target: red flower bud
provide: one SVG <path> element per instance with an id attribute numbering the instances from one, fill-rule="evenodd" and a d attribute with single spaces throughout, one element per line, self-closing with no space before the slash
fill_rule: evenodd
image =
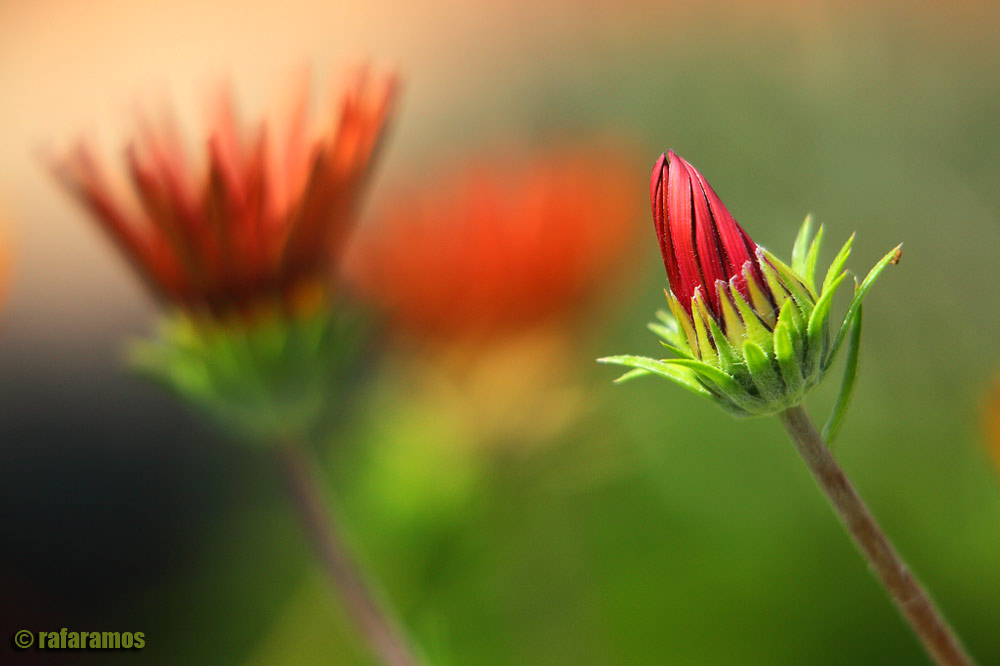
<path id="1" fill-rule="evenodd" d="M 749 262 L 749 271 L 758 284 L 765 284 L 757 254 L 757 246 L 730 214 L 704 177 L 688 162 L 671 151 L 660 156 L 651 175 L 650 189 L 653 219 L 671 290 L 690 315 L 692 311 L 692 299 L 699 287 L 708 307 L 717 320 L 722 320 L 721 302 L 716 284 L 719 279 L 734 285 L 748 301 L 751 296 L 743 274 L 744 266 Z"/>

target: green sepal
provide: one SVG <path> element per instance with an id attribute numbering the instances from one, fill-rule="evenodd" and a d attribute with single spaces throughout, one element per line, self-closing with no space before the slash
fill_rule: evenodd
<path id="1" fill-rule="evenodd" d="M 830 312 L 833 298 L 840 285 L 848 275 L 846 271 L 841 273 L 823 293 L 816 305 L 810 318 L 807 329 L 807 344 L 810 351 L 805 375 L 811 380 L 824 370 L 826 365 L 823 361 L 824 346 L 828 336 Z"/>
<path id="2" fill-rule="evenodd" d="M 821 294 L 827 292 L 835 280 L 841 273 L 851 252 L 852 245 L 856 234 L 852 233 L 840 250 L 829 267 L 822 286 Z"/>
<path id="3" fill-rule="evenodd" d="M 790 400 L 797 402 L 803 397 L 805 386 L 802 369 L 788 325 L 780 320 L 774 331 L 774 352 L 785 386 L 785 391 Z"/>
<path id="4" fill-rule="evenodd" d="M 698 356 L 699 353 L 697 340 L 693 323 L 690 316 L 670 290 L 664 290 L 668 303 L 675 320 L 679 327 L 684 333 L 692 356 Z"/>
<path id="5" fill-rule="evenodd" d="M 774 268 L 764 258 L 762 254 L 758 251 L 759 264 L 768 288 L 779 310 L 784 304 L 786 300 L 792 297 L 791 292 L 782 282 Z M 769 322 L 772 327 L 776 321 Z"/>
<path id="6" fill-rule="evenodd" d="M 251 441 L 272 441 L 296 433 L 303 433 L 321 425 L 331 406 L 341 401 L 346 378 L 358 358 L 362 328 L 358 320 L 324 312 L 310 317 L 292 320 L 278 317 L 244 326 L 194 320 L 182 314 L 166 318 L 154 339 L 135 342 L 128 348 L 128 363 L 135 372 L 150 379 Z"/>
<path id="7" fill-rule="evenodd" d="M 814 305 L 815 298 L 803 282 L 801 277 L 771 253 L 762 248 L 758 248 L 757 255 L 766 279 L 771 284 L 776 280 L 787 290 L 791 293 L 804 315 L 808 317 Z"/>
<path id="8" fill-rule="evenodd" d="M 672 330 L 667 326 L 656 322 L 651 322 L 647 324 L 647 328 L 663 340 L 673 344 L 676 340 L 676 331 Z"/>
<path id="9" fill-rule="evenodd" d="M 721 367 L 729 369 L 739 365 L 741 360 L 737 353 L 726 336 L 715 321 L 714 317 L 708 316 L 706 320 L 709 326 L 709 330 L 715 343 L 718 356 Z"/>
<path id="10" fill-rule="evenodd" d="M 619 377 L 618 381 L 626 381 L 640 375 L 634 374 L 636 370 L 660 376 L 672 381 L 676 384 L 697 395 L 709 398 L 714 398 L 713 394 L 700 382 L 696 373 L 691 369 L 675 363 L 670 363 L 646 357 L 629 355 L 620 355 L 596 359 L 599 363 L 619 365 L 635 369 Z"/>
<path id="11" fill-rule="evenodd" d="M 707 322 L 712 318 L 706 307 L 704 301 L 704 296 L 700 286 L 695 289 L 694 295 L 692 298 L 693 317 L 699 352 L 698 356 L 701 360 L 712 365 L 718 365 L 718 353 L 709 338 L 708 331 Z"/>
<path id="12" fill-rule="evenodd" d="M 824 234 L 824 228 L 821 224 L 810 246 L 805 261 L 805 265 L 802 271 L 797 271 L 804 279 L 806 285 L 815 300 L 818 294 L 816 287 L 815 278 L 816 268 Z"/>
<path id="13" fill-rule="evenodd" d="M 677 330 L 677 322 L 671 314 L 665 310 L 661 309 L 657 309 L 654 315 L 658 321 L 672 330 Z"/>
<path id="14" fill-rule="evenodd" d="M 805 331 L 807 327 L 808 317 L 798 305 L 794 297 L 786 300 L 785 304 L 779 309 L 777 322 L 785 321 L 787 326 L 793 331 Z M 795 339 L 801 343 L 801 336 L 796 335 Z M 796 348 L 800 352 L 804 351 L 799 347 Z"/>
<path id="15" fill-rule="evenodd" d="M 763 349 L 753 342 L 748 340 L 743 344 L 743 354 L 752 380 L 764 401 L 771 402 L 781 398 L 784 392 L 784 385 L 774 368 L 772 362 Z"/>
<path id="16" fill-rule="evenodd" d="M 624 383 L 636 378 L 653 374 L 651 371 L 641 368 L 635 368 L 623 374 L 613 381 L 617 384 Z"/>
<path id="17" fill-rule="evenodd" d="M 675 346 L 663 340 L 658 341 L 663 347 L 667 349 L 676 356 L 680 358 L 694 358 L 683 349 Z"/>
<path id="18" fill-rule="evenodd" d="M 669 313 L 664 310 L 657 310 L 655 314 L 657 321 L 649 323 L 648 328 L 661 338 L 676 347 L 685 350 L 685 355 L 691 355 L 690 346 L 685 336 L 679 329 L 679 325 L 676 319 Z"/>
<path id="19" fill-rule="evenodd" d="M 717 293 L 721 306 L 723 323 L 725 327 L 725 334 L 735 352 L 740 353 L 742 342 L 747 336 L 746 326 L 737 311 L 729 294 L 728 283 L 722 280 L 716 280 L 716 287 Z"/>
<path id="20" fill-rule="evenodd" d="M 750 413 L 761 413 L 762 409 L 766 407 L 766 403 L 759 398 L 752 395 L 738 382 L 731 376 L 716 367 L 703 362 L 691 359 L 671 359 L 663 361 L 665 363 L 687 367 L 695 371 L 700 379 L 709 386 L 715 386 L 721 395 L 730 400 L 738 407 Z"/>
<path id="21" fill-rule="evenodd" d="M 747 338 L 760 346 L 768 346 L 771 338 L 771 331 L 765 327 L 763 323 L 756 313 L 745 300 L 739 290 L 731 283 L 730 293 L 746 329 Z"/>
<path id="22" fill-rule="evenodd" d="M 780 307 L 788 295 L 788 291 L 778 285 L 778 291 L 772 293 L 773 302 L 766 296 L 751 271 L 751 263 L 749 259 L 743 266 L 742 273 L 749 296 L 748 304 L 752 304 L 759 318 L 771 329 L 776 322 L 775 306 Z M 731 291 L 739 293 L 735 280 L 731 279 L 730 284 Z"/>
<path id="23" fill-rule="evenodd" d="M 797 273 L 805 275 L 806 258 L 813 232 L 814 222 L 811 212 L 806 217 L 800 228 L 793 245 L 791 260 L 791 266 Z"/>
<path id="24" fill-rule="evenodd" d="M 679 357 L 691 357 L 691 353 L 689 352 L 687 343 L 675 344 L 682 339 L 667 327 L 657 323 L 651 323 L 646 326 L 660 338 L 659 342 L 663 346 Z"/>
<path id="25" fill-rule="evenodd" d="M 806 330 L 807 326 L 807 322 L 803 317 L 801 312 L 796 306 L 793 300 L 789 299 L 782 307 L 779 313 L 777 325 L 783 325 L 788 333 L 793 345 L 793 349 L 796 357 L 804 360 L 809 351 L 808 346 L 803 338 L 803 334 Z"/>
<path id="26" fill-rule="evenodd" d="M 854 387 L 858 369 L 863 308 L 859 307 L 853 319 L 844 371 L 839 392 L 830 416 L 823 429 L 822 436 L 828 447 L 836 437 L 847 411 Z"/>
<path id="27" fill-rule="evenodd" d="M 822 366 L 824 370 L 832 363 L 857 311 L 860 307 L 864 298 L 882 272 L 891 264 L 898 263 L 901 253 L 902 243 L 888 253 L 875 265 L 856 289 L 842 324 L 832 346 L 823 361 Z"/>

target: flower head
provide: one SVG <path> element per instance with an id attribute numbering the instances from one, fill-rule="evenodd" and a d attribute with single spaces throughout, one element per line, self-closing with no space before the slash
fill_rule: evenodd
<path id="1" fill-rule="evenodd" d="M 678 358 L 659 360 L 633 356 L 612 357 L 601 360 L 634 368 L 622 378 L 658 373 L 700 395 L 714 399 L 736 415 L 772 414 L 801 403 L 807 391 L 820 381 L 852 326 L 848 367 L 835 428 L 852 388 L 860 330 L 862 300 L 884 267 L 899 260 L 899 247 L 885 256 L 855 290 L 855 295 L 834 340 L 830 342 L 830 310 L 834 293 L 848 275 L 844 268 L 854 236 L 849 239 L 833 262 L 819 289 L 814 277 L 823 229 L 814 234 L 808 217 L 794 245 L 791 267 L 757 245 L 735 220 L 701 173 L 671 150 L 656 161 L 650 183 L 653 219 L 670 287 L 666 294 L 672 314 L 659 313 L 660 322 L 649 325 Z"/>
<path id="2" fill-rule="evenodd" d="M 616 152 L 594 150 L 583 152 L 542 152 L 521 161 L 485 157 L 457 171 L 437 177 L 431 184 L 400 190 L 369 228 L 360 230 L 347 273 L 358 295 L 385 313 L 397 330 L 426 341 L 468 341 L 510 334 L 573 312 L 595 293 L 615 267 L 631 235 L 635 212 L 625 160 Z"/>
<path id="3" fill-rule="evenodd" d="M 304 307 L 303 298 L 317 299 L 345 240 L 393 106 L 397 85 L 395 75 L 374 75 L 365 68 L 355 71 L 342 93 L 329 129 L 310 138 L 305 135 L 305 104 L 300 102 L 286 132 L 280 138 L 264 121 L 252 136 L 244 135 L 237 124 L 229 97 L 223 93 L 219 112 L 204 142 L 208 160 L 202 169 L 188 162 L 173 126 L 154 128 L 147 123 L 126 149 L 125 162 L 131 193 L 113 188 L 90 147 L 82 142 L 54 167 L 60 180 L 84 203 L 159 300 L 175 305 L 196 318 L 247 320 L 276 306 L 290 312 Z"/>

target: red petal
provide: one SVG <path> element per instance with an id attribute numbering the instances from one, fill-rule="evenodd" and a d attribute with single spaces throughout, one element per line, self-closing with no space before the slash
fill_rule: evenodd
<path id="1" fill-rule="evenodd" d="M 738 277 L 738 283 L 742 284 L 742 267 L 747 261 L 751 261 L 753 276 L 762 282 L 763 278 L 755 256 L 757 245 L 746 233 L 735 220 L 715 192 L 701 174 L 696 171 L 699 183 L 711 210 L 713 221 L 724 255 L 725 269 L 728 274 L 727 278 Z M 741 293 L 746 288 L 742 286 Z"/>
<path id="2" fill-rule="evenodd" d="M 676 269 L 679 275 L 676 285 L 671 283 L 671 289 L 686 309 L 690 310 L 695 288 L 703 282 L 696 252 L 694 233 L 694 220 L 692 216 L 692 183 L 688 172 L 677 161 L 677 157 L 672 151 L 668 151 L 669 165 L 666 198 L 667 225 L 677 264 Z"/>
<path id="3" fill-rule="evenodd" d="M 726 280 L 729 276 L 724 265 L 718 235 L 714 225 L 708 203 L 701 188 L 697 183 L 699 174 L 691 165 L 679 157 L 678 162 L 685 170 L 691 180 L 694 218 L 694 227 L 698 260 L 703 278 L 703 293 L 707 296 L 706 304 L 715 315 L 721 314 L 717 291 L 706 287 L 715 284 L 717 280 Z"/>

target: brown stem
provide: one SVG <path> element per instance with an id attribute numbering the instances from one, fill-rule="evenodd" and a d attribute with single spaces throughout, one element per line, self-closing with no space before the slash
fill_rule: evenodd
<path id="1" fill-rule="evenodd" d="M 357 626 L 372 652 L 384 666 L 419 666 L 420 662 L 405 635 L 368 583 L 344 542 L 333 514 L 324 501 L 321 483 L 313 462 L 296 440 L 286 440 L 278 447 L 280 462 L 288 490 L 320 562 L 341 599 L 348 614 Z"/>
<path id="2" fill-rule="evenodd" d="M 893 547 L 824 442 L 803 406 L 799 405 L 782 412 L 779 417 L 794 444 L 859 549 L 928 652 L 939 666 L 973 666 L 973 662 L 926 592 Z"/>

